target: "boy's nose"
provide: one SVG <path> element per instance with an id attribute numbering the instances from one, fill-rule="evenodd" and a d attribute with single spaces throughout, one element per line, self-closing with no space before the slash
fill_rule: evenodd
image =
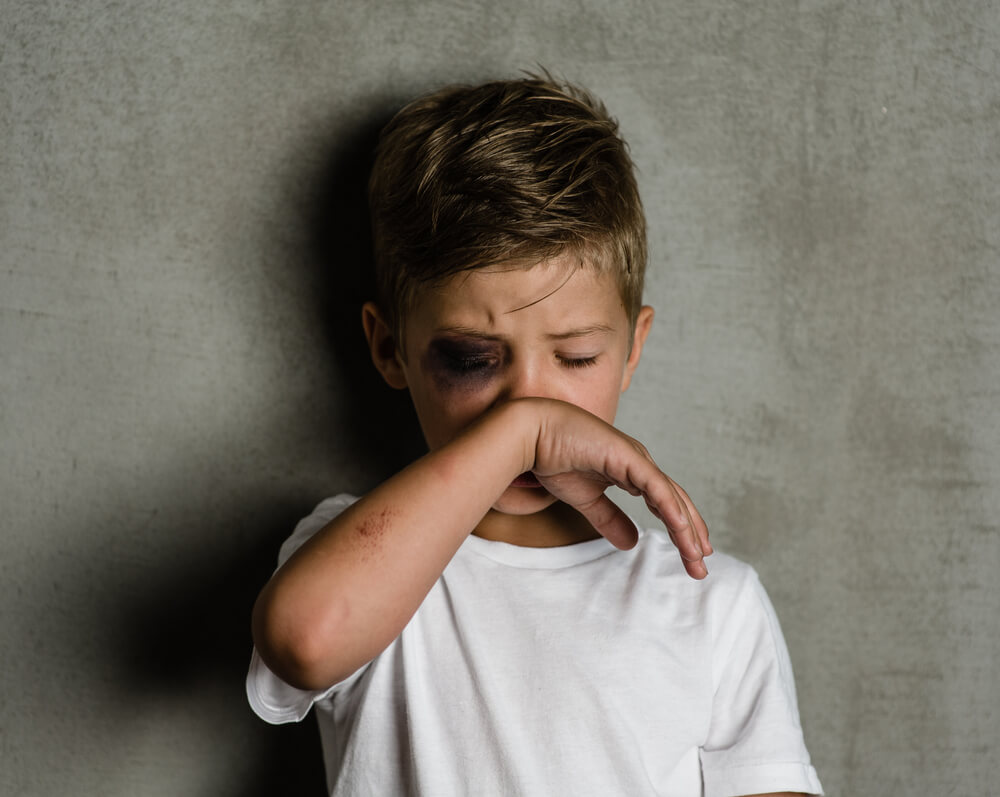
<path id="1" fill-rule="evenodd" d="M 507 377 L 502 386 L 497 402 L 507 401 L 519 398 L 558 398 L 550 382 L 545 377 L 543 364 L 528 361 L 512 364 L 508 370 Z"/>

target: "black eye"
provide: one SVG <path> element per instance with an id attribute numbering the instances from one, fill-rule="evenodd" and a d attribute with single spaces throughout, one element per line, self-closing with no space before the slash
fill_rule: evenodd
<path id="1" fill-rule="evenodd" d="M 442 357 L 443 364 L 451 371 L 458 374 L 475 373 L 491 369 L 497 366 L 500 360 L 493 354 L 473 353 L 464 354 L 456 351 L 452 353 L 444 353 Z"/>
<path id="2" fill-rule="evenodd" d="M 469 343 L 451 340 L 437 340 L 432 342 L 428 352 L 429 362 L 434 370 L 455 377 L 484 376 L 500 367 L 502 363 L 502 351 L 496 346 L 484 345 L 478 342 Z"/>

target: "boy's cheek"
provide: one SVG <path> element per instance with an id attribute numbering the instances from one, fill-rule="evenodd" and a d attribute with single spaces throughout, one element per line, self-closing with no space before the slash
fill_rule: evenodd
<path id="1" fill-rule="evenodd" d="M 590 383 L 575 392 L 564 400 L 585 410 L 609 423 L 613 423 L 617 410 L 621 394 L 620 390 L 621 378 L 613 373 L 596 378 Z"/>
<path id="2" fill-rule="evenodd" d="M 472 372 L 464 374 L 459 374 L 442 369 L 431 372 L 431 379 L 439 395 L 445 400 L 452 400 L 464 398 L 483 391 L 489 384 L 492 378 L 492 374 L 484 372 Z"/>
<path id="3" fill-rule="evenodd" d="M 467 391 L 440 392 L 432 396 L 425 396 L 423 401 L 414 399 L 415 408 L 429 446 L 432 450 L 447 444 L 488 410 L 492 404 L 489 399 Z"/>

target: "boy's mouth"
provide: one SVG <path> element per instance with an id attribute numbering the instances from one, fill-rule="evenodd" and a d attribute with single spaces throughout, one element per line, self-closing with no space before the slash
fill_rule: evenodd
<path id="1" fill-rule="evenodd" d="M 540 488 L 541 485 L 533 473 L 529 471 L 521 474 L 511 482 L 511 486 L 531 488 Z"/>

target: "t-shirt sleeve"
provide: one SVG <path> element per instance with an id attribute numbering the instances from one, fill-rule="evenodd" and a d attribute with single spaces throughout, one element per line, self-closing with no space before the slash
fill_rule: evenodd
<path id="1" fill-rule="evenodd" d="M 311 691 L 298 689 L 286 683 L 270 670 L 254 648 L 246 681 L 246 690 L 249 703 L 256 714 L 269 723 L 276 724 L 299 721 L 307 715 L 313 704 L 327 696 L 344 684 L 338 684 L 321 691 Z M 303 544 L 355 501 L 356 497 L 342 494 L 322 501 L 311 514 L 299 522 L 293 532 L 281 546 L 278 558 L 278 567 L 282 566 Z"/>
<path id="2" fill-rule="evenodd" d="M 747 566 L 736 580 L 731 597 L 713 608 L 713 680 L 714 692 L 711 723 L 701 754 L 705 797 L 717 797 L 779 791 L 789 791 L 820 795 L 822 788 L 805 746 L 799 717 L 792 669 L 786 646 L 774 609 L 755 572 Z"/>

